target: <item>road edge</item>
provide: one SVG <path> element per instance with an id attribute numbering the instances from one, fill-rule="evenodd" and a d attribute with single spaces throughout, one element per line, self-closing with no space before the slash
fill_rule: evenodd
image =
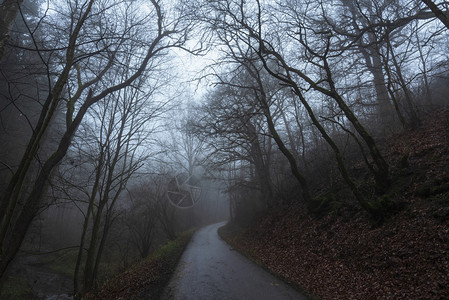
<path id="1" fill-rule="evenodd" d="M 275 277 L 291 287 L 300 293 L 307 298 L 311 300 L 318 300 L 322 298 L 309 292 L 301 286 L 285 277 L 271 269 L 259 259 L 243 249 L 238 247 L 234 241 L 233 242 L 233 237 L 239 234 L 242 234 L 243 229 L 238 230 L 232 229 L 231 230 L 229 222 L 224 225 L 218 228 L 217 231 L 219 237 L 230 246 L 232 247 L 232 250 L 236 251 L 260 267 Z"/>

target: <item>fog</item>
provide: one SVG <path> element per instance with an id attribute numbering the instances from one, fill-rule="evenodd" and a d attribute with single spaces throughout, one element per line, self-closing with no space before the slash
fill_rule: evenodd
<path id="1" fill-rule="evenodd" d="M 52 286 L 40 279 L 31 284 L 31 294 L 42 297 L 65 293 L 83 295 L 114 274 L 123 270 L 186 230 L 228 220 L 244 225 L 249 224 L 271 209 L 293 203 L 301 203 L 313 212 L 325 208 L 331 197 L 347 197 L 370 215 L 379 217 L 386 208 L 365 194 L 384 195 L 391 186 L 391 169 L 378 145 L 389 135 L 419 126 L 421 118 L 436 108 L 447 105 L 448 17 L 435 18 L 435 11 L 419 1 L 231 1 L 151 1 L 142 6 L 143 1 L 60 1 L 50 4 L 37 0 L 26 0 L 11 4 L 4 0 L 1 30 L 0 109 L 1 284 L 22 274 L 26 286 L 41 270 L 26 267 L 42 264 L 46 274 L 55 280 Z M 366 168 L 372 188 L 367 194 L 359 190 L 360 179 L 356 169 Z M 447 3 L 438 8 L 447 12 Z M 322 189 L 331 191 L 323 196 Z"/>

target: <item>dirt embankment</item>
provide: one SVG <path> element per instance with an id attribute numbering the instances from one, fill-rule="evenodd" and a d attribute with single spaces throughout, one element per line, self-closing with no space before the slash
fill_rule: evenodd
<path id="1" fill-rule="evenodd" d="M 165 287 L 170 279 L 181 256 L 184 250 L 188 244 L 195 231 L 193 229 L 183 233 L 176 239 L 159 248 L 148 256 L 148 257 L 137 263 L 126 271 L 109 280 L 99 289 L 88 294 L 83 299 L 87 300 L 91 299 L 93 300 L 102 299 L 108 300 L 117 299 L 159 299 L 161 296 Z"/>
<path id="2" fill-rule="evenodd" d="M 417 129 L 405 132 L 390 139 L 384 147 L 384 152 L 392 165 L 402 164 L 401 169 L 395 171 L 395 183 L 397 187 L 394 197 L 401 207 L 381 224 L 374 225 L 363 212 L 353 207 L 344 207 L 321 218 L 310 215 L 300 206 L 281 208 L 260 219 L 257 224 L 244 230 L 229 228 L 223 231 L 232 245 L 264 264 L 268 269 L 301 288 L 308 291 L 309 295 L 324 299 L 449 299 L 449 109 L 437 111 Z"/>

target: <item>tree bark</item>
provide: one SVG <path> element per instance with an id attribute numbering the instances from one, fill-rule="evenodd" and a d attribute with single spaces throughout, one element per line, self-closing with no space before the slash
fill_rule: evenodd
<path id="1" fill-rule="evenodd" d="M 305 177 L 300 171 L 296 160 L 294 156 L 291 152 L 285 145 L 278 133 L 275 126 L 266 97 L 263 87 L 262 83 L 256 74 L 253 73 L 253 78 L 257 80 L 258 84 L 259 92 L 256 92 L 257 98 L 263 110 L 267 123 L 270 133 L 283 155 L 287 158 L 290 166 L 291 172 L 298 182 L 302 190 L 302 195 L 305 202 L 308 206 L 312 202 L 312 198 L 307 181 Z M 247 67 L 248 71 L 250 69 Z"/>
<path id="2" fill-rule="evenodd" d="M 8 244 L 4 243 L 1 248 L 2 250 L 0 264 L 0 277 L 3 276 L 8 266 L 15 256 L 24 238 L 29 226 L 41 207 L 41 200 L 43 195 L 52 171 L 59 163 L 65 155 L 69 147 L 74 133 L 79 123 L 74 123 L 64 135 L 59 144 L 57 151 L 53 153 L 50 157 L 44 164 L 38 175 L 30 194 L 26 199 L 22 209 L 18 216 L 16 221 L 12 224 L 11 235 L 8 241 Z"/>
<path id="3" fill-rule="evenodd" d="M 269 74 L 290 86 L 295 94 L 297 95 L 312 121 L 313 125 L 318 129 L 320 133 L 332 149 L 336 158 L 338 166 L 343 178 L 350 188 L 356 199 L 363 208 L 374 217 L 378 216 L 380 212 L 378 207 L 370 202 L 366 198 L 358 189 L 356 185 L 350 177 L 345 165 L 340 151 L 338 147 L 315 116 L 313 110 L 303 95 L 299 87 L 293 80 L 290 75 L 289 69 L 285 62 L 279 54 L 271 51 L 270 53 L 275 55 L 279 62 L 286 72 L 286 75 L 282 76 L 272 71 L 261 53 L 259 53 L 259 57 L 261 58 L 264 68 Z M 295 161 L 293 156 L 282 144 L 283 148 L 281 150 L 287 157 L 291 163 Z M 361 132 L 366 134 L 363 137 L 367 143 L 371 142 L 374 143 L 370 135 L 368 135 L 366 131 Z M 347 111 L 344 113 L 351 113 L 348 118 L 352 116 L 356 119 L 352 121 L 360 125 L 350 109 L 346 106 Z M 266 106 L 267 106 L 266 100 L 261 102 Z M 333 88 L 332 82 L 329 77 L 331 88 Z M 341 98 L 337 97 L 338 101 L 343 101 Z M 339 96 L 336 93 L 330 96 Z M 273 125 L 268 122 L 269 127 Z M 311 198 L 309 204 L 313 203 Z M 284 153 L 283 149 L 288 151 Z M 294 171 L 293 166 L 291 171 Z"/>
<path id="4" fill-rule="evenodd" d="M 92 188 L 91 194 L 89 197 L 89 202 L 88 207 L 83 224 L 83 228 L 82 233 L 80 240 L 80 244 L 74 273 L 74 294 L 77 299 L 80 293 L 79 280 L 79 273 L 82 262 L 83 253 L 85 244 L 86 236 L 88 230 L 90 215 L 94 216 L 93 212 L 95 196 L 97 194 L 98 188 L 100 181 L 101 176 L 101 172 L 97 172 L 94 184 Z M 98 162 L 97 168 L 103 169 L 104 156 L 104 152 L 100 150 L 100 156 Z"/>
<path id="5" fill-rule="evenodd" d="M 4 0 L 0 6 L 0 62 L 4 54 L 5 47 L 7 42 L 9 38 L 9 34 L 12 27 L 15 19 L 19 11 L 20 6 L 24 0 Z"/>
<path id="6" fill-rule="evenodd" d="M 255 168 L 256 177 L 258 180 L 261 192 L 262 201 L 265 209 L 269 207 L 271 202 L 273 199 L 273 195 L 272 184 L 270 176 L 269 168 L 267 166 L 266 162 L 263 157 L 262 149 L 261 149 L 256 129 L 249 119 L 244 126 L 248 128 L 247 129 L 250 140 L 251 158 L 252 156 Z"/>

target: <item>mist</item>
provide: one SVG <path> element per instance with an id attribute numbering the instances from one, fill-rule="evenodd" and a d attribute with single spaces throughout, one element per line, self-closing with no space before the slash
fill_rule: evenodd
<path id="1" fill-rule="evenodd" d="M 385 140 L 419 128 L 425 119 L 448 106 L 448 4 L 435 5 L 432 1 L 246 1 L 152 1 L 57 1 L 51 4 L 39 0 L 5 1 L 1 3 L 0 46 L 0 195 L 1 202 L 0 255 L 0 286 L 19 282 L 26 296 L 43 298 L 65 294 L 69 297 L 80 298 L 190 229 L 225 221 L 239 228 L 248 228 L 280 208 L 299 206 L 312 216 L 339 214 L 344 207 L 363 212 L 367 219 L 382 222 L 401 206 L 392 195 L 403 169 L 410 164 L 407 152 L 395 163 L 390 159 Z"/>

